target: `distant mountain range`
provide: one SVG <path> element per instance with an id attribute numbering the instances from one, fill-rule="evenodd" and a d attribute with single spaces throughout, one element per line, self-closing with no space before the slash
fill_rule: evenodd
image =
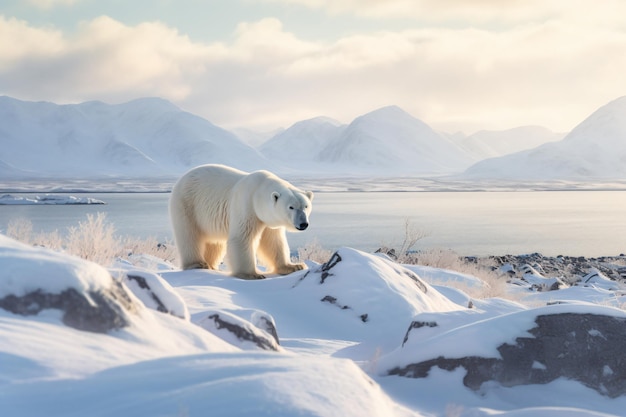
<path id="1" fill-rule="evenodd" d="M 465 172 L 464 176 L 471 179 L 492 178 L 511 180 L 549 180 L 560 179 L 581 180 L 626 179 L 626 96 L 612 101 L 596 111 L 576 127 L 560 141 L 547 143 L 531 149 L 495 158 L 488 159 L 478 162 Z"/>
<path id="2" fill-rule="evenodd" d="M 266 142 L 259 149 L 266 158 L 279 161 L 289 167 L 295 168 L 304 166 L 310 169 L 325 167 L 327 169 L 343 167 L 345 172 L 390 175 L 438 174 L 456 172 L 470 166 L 473 161 L 472 157 L 444 135 L 437 133 L 427 125 L 396 106 L 389 106 L 371 112 L 357 118 L 348 125 L 343 125 L 331 119 L 322 117 L 299 122 Z"/>
<path id="3" fill-rule="evenodd" d="M 541 127 L 529 126 L 502 131 L 481 131 L 469 136 L 437 132 L 423 122 L 396 106 L 385 107 L 358 117 L 346 125 L 326 117 L 300 121 L 287 129 L 271 134 L 239 130 L 233 133 L 219 127 L 200 117 L 184 111 L 167 101 L 159 98 L 144 98 L 117 105 L 95 102 L 67 105 L 24 101 L 0 96 L 0 175 L 5 178 L 40 178 L 127 177 L 134 178 L 175 177 L 194 166 L 207 163 L 222 163 L 249 171 L 263 168 L 302 177 L 331 175 L 410 176 L 446 175 L 472 179 L 569 179 L 626 178 L 626 97 L 615 100 L 598 110 L 567 135 L 555 133 Z"/>
<path id="4" fill-rule="evenodd" d="M 73 105 L 60 105 L 44 102 L 27 102 L 0 96 L 0 172 L 4 175 L 58 177 L 107 176 L 145 176 L 152 177 L 177 175 L 189 168 L 204 163 L 219 162 L 247 169 L 267 168 L 271 165 L 262 155 L 231 133 L 214 125 L 202 118 L 182 110 L 165 100 L 154 98 L 144 98 L 117 105 L 110 105 L 100 102 L 89 102 Z"/>

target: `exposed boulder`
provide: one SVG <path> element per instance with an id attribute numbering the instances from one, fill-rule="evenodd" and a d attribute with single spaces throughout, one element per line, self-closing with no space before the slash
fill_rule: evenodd
<path id="1" fill-rule="evenodd" d="M 81 330 L 102 333 L 123 328 L 131 324 L 129 315 L 137 313 L 137 305 L 124 286 L 113 278 L 107 270 L 93 263 L 40 248 L 34 248 L 19 243 L 0 235 L 0 262 L 3 266 L 0 270 L 0 308 L 15 314 L 26 316 L 38 315 L 43 310 L 52 309 L 61 310 L 63 324 Z"/>
<path id="2" fill-rule="evenodd" d="M 391 260 L 384 255 L 370 254 L 344 247 L 333 254 L 325 264 L 314 266 L 303 273 L 294 283 L 287 297 L 298 297 L 307 309 L 317 312 L 315 317 L 317 328 L 322 329 L 324 333 L 338 339 L 344 338 L 346 334 L 359 334 L 359 346 L 354 348 L 358 351 L 359 358 L 367 359 L 367 355 L 372 355 L 376 352 L 389 352 L 397 346 L 411 318 L 421 313 L 456 311 L 465 309 L 444 296 L 423 280 L 414 272 Z M 320 304 L 325 307 L 319 309 Z"/>
<path id="3" fill-rule="evenodd" d="M 0 308 L 12 313 L 26 316 L 35 315 L 46 309 L 56 309 L 62 311 L 62 322 L 68 326 L 81 330 L 102 333 L 126 327 L 129 323 L 127 313 L 135 311 L 135 307 L 128 294 L 121 284 L 111 279 L 111 288 L 94 291 L 80 292 L 74 288 L 69 288 L 59 293 L 48 293 L 41 289 L 33 291 L 21 296 L 10 294 L 0 300 Z"/>
<path id="4" fill-rule="evenodd" d="M 195 323 L 222 339 L 244 350 L 251 350 L 258 349 L 263 350 L 280 351 L 281 349 L 278 343 L 278 339 L 272 335 L 249 322 L 233 314 L 223 311 L 216 311 L 212 312 L 206 312 L 202 318 Z"/>
<path id="5" fill-rule="evenodd" d="M 486 381 L 495 381 L 506 387 L 531 384 L 546 384 L 559 378 L 574 380 L 606 396 L 615 397 L 626 395 L 626 360 L 623 354 L 623 348 L 626 344 L 626 313 L 606 307 L 570 304 L 553 306 L 511 314 L 460 328 L 436 338 L 439 346 L 446 342 L 443 338 L 465 342 L 465 356 L 456 355 L 450 350 L 433 351 L 439 356 L 413 361 L 409 359 L 413 355 L 405 349 L 419 349 L 423 352 L 427 348 L 417 340 L 407 344 L 411 331 L 423 326 L 412 324 L 405 339 L 404 353 L 394 352 L 396 362 L 401 356 L 406 363 L 388 369 L 387 374 L 415 378 L 426 378 L 433 367 L 451 371 L 461 367 L 466 371 L 463 381 L 464 385 L 477 392 Z M 473 326 L 489 326 L 494 334 L 493 340 L 467 341 L 477 329 Z M 475 352 L 481 354 L 472 354 L 472 346 L 476 343 L 484 344 Z M 503 341 L 494 345 L 500 332 Z M 517 336 L 511 337 L 511 329 L 516 329 Z M 523 325 L 527 320 L 535 316 L 528 326 Z M 494 351 L 489 352 L 490 344 Z"/>
<path id="6" fill-rule="evenodd" d="M 127 287 L 143 302 L 145 306 L 154 310 L 184 319 L 189 321 L 190 316 L 186 305 L 182 298 L 170 284 L 158 275 L 147 271 L 132 270 L 127 272 L 123 276 L 123 280 Z"/>

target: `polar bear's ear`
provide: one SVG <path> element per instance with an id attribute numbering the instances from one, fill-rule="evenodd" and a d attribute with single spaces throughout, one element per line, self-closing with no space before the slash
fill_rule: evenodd
<path id="1" fill-rule="evenodd" d="M 314 196 L 313 192 L 311 191 L 306 191 L 305 193 L 309 200 L 312 201 Z"/>
<path id="2" fill-rule="evenodd" d="M 275 191 L 273 192 L 272 193 L 272 197 L 274 201 L 275 204 L 280 196 L 280 193 Z"/>

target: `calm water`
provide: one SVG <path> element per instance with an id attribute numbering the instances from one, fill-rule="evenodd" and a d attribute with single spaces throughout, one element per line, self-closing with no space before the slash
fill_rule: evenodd
<path id="1" fill-rule="evenodd" d="M 540 252 L 546 255 L 581 255 L 588 256 L 615 255 L 626 252 L 626 191 L 562 191 L 558 192 L 445 192 L 316 193 L 311 225 L 306 232 L 288 234 L 292 250 L 316 239 L 324 247 L 331 250 L 344 245 L 371 252 L 381 246 L 399 246 L 403 240 L 406 219 L 426 236 L 417 243 L 415 249 L 450 248 L 463 255 L 512 254 Z M 87 213 L 105 212 L 118 234 L 163 239 L 172 237 L 167 208 L 168 194 L 149 193 L 131 194 L 95 194 L 82 195 L 104 200 L 108 205 L 74 206 L 0 206 L 0 230 L 5 231 L 10 219 L 25 218 L 31 221 L 35 232 L 57 230 L 61 233 L 85 219 Z"/>

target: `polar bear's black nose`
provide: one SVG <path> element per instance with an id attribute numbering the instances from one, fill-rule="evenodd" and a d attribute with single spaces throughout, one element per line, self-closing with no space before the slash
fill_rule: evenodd
<path id="1" fill-rule="evenodd" d="M 307 229 L 309 224 L 307 222 L 303 222 L 301 223 L 297 226 L 298 231 L 299 230 L 302 231 L 306 229 Z"/>

